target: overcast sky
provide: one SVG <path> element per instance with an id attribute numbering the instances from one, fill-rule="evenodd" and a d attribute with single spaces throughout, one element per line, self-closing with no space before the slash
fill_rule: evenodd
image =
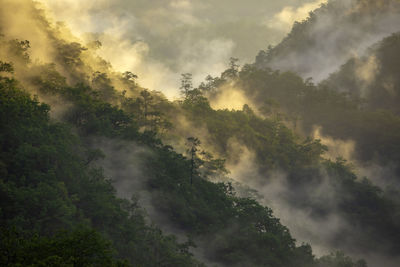
<path id="1" fill-rule="evenodd" d="M 289 32 L 293 21 L 305 19 L 310 11 L 316 8 L 327 0 L 165 0 L 40 0 L 48 6 L 55 20 L 65 22 L 77 36 L 87 39 L 94 38 L 100 40 L 104 45 L 98 53 L 111 62 L 116 69 L 122 71 L 129 70 L 139 75 L 139 83 L 151 89 L 162 91 L 171 97 L 176 95 L 180 73 L 189 72 L 193 73 L 196 82 L 200 82 L 208 74 L 217 75 L 224 70 L 230 57 L 238 57 L 242 63 L 252 63 L 258 51 L 278 42 Z"/>

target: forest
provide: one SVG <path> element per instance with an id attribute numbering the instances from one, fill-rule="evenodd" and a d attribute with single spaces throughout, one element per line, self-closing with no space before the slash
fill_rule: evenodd
<path id="1" fill-rule="evenodd" d="M 78 38 L 65 23 L 55 22 L 44 4 L 30 0 L 0 0 L 0 266 L 259 266 L 282 267 L 394 267 L 400 264 L 400 77 L 400 29 L 395 28 L 400 17 L 400 3 L 395 0 L 330 0 L 308 14 L 306 19 L 296 22 L 281 42 L 260 51 L 253 62 L 245 63 L 233 56 L 224 60 L 225 68 L 218 75 L 208 74 L 200 83 L 190 71 L 178 75 L 177 97 L 170 98 L 159 88 L 149 88 L 141 84 L 141 76 L 133 70 L 119 71 L 99 53 L 107 44 L 97 39 L 85 40 Z"/>

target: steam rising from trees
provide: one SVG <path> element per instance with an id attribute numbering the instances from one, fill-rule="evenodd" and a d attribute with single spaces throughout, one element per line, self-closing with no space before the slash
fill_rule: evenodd
<path id="1" fill-rule="evenodd" d="M 183 88 L 186 96 L 195 89 L 191 84 L 198 84 L 208 74 L 218 76 L 226 67 L 227 59 L 233 55 L 249 61 L 256 51 L 270 43 L 276 43 L 289 30 L 288 25 L 307 16 L 310 11 L 326 1 L 274 1 L 268 4 L 260 0 L 246 1 L 188 1 L 184 0 L 164 1 L 159 0 L 113 1 L 41 1 L 50 8 L 24 0 L 1 0 L 0 20 L 1 30 L 9 38 L 16 38 L 23 51 L 31 48 L 31 57 L 23 62 L 11 57 L 7 46 L 0 47 L 0 57 L 15 62 L 15 76 L 26 86 L 37 89 L 38 82 L 31 79 L 34 75 L 61 73 L 66 76 L 50 86 L 62 88 L 81 80 L 100 92 L 110 92 L 102 96 L 114 104 L 125 106 L 118 99 L 128 102 L 138 100 L 131 106 L 140 105 L 140 95 L 150 95 L 149 91 L 141 91 L 136 79 L 143 86 L 162 91 L 171 98 L 178 97 L 179 73 L 190 73 L 190 86 Z M 303 140 L 293 134 L 286 126 L 291 124 L 288 119 L 283 121 L 277 111 L 282 111 L 272 99 L 266 99 L 264 107 L 251 96 L 245 94 L 239 82 L 239 67 L 235 65 L 234 74 L 209 95 L 210 102 L 200 93 L 171 103 L 155 92 L 151 92 L 175 126 L 167 136 L 160 135 L 166 143 L 173 144 L 178 152 L 185 153 L 185 137 L 194 136 L 200 139 L 204 148 L 219 157 L 227 157 L 226 166 L 230 173 L 217 178 L 238 181 L 237 194 L 260 197 L 261 202 L 271 207 L 299 241 L 311 242 L 319 256 L 329 252 L 332 246 L 346 249 L 354 254 L 363 252 L 351 247 L 353 240 L 337 245 L 335 241 L 336 237 L 354 228 L 339 210 L 339 198 L 344 194 L 332 180 L 329 173 L 329 164 L 316 164 L 312 155 L 303 156 L 313 162 L 302 169 L 304 177 L 298 176 L 279 166 L 278 160 L 286 161 L 287 167 L 301 156 L 292 161 L 284 150 L 280 155 L 282 159 L 267 160 L 272 155 L 277 156 L 282 146 L 295 153 L 314 153 L 319 160 L 324 147 L 317 141 Z M 297 70 L 306 77 L 310 75 L 318 80 L 325 77 L 351 55 L 356 54 L 354 61 L 354 73 L 361 90 L 361 96 L 367 95 L 381 68 L 381 63 L 375 55 L 356 56 L 376 40 L 395 30 L 392 26 L 400 21 L 396 9 L 374 14 L 371 22 L 362 18 L 353 26 L 350 21 L 341 22 L 339 29 L 335 31 L 329 23 L 339 22 L 337 18 L 324 12 L 326 5 L 311 15 L 310 23 L 296 24 L 290 36 L 294 36 L 304 29 L 312 46 L 284 54 L 289 39 L 261 55 L 255 65 Z M 140 203 L 154 220 L 170 232 L 181 235 L 165 216 L 156 211 L 152 197 L 144 184 L 151 178 L 145 160 L 152 157 L 150 150 L 133 142 L 118 142 L 100 138 L 91 140 L 93 146 L 102 148 L 107 158 L 97 162 L 112 179 L 120 197 L 129 199 L 133 192 L 140 197 Z M 335 138 L 324 134 L 323 128 L 314 125 L 313 137 L 329 148 L 324 157 L 333 160 L 340 156 L 352 162 L 357 145 L 356 140 Z M 373 13 L 361 0 L 358 5 L 351 5 L 350 0 L 332 1 L 327 5 L 339 4 L 336 10 L 350 9 L 343 16 L 358 12 Z M 362 166 L 358 172 L 362 175 L 392 175 L 391 166 L 378 165 Z M 41 96 L 48 102 L 56 103 L 54 117 L 61 119 L 72 104 L 56 98 Z M 314 86 L 291 73 L 280 74 L 271 70 L 270 75 L 308 88 Z M 245 133 L 228 123 L 239 117 L 252 132 L 246 145 Z M 196 108 L 200 98 L 200 111 L 209 111 L 209 122 L 187 115 Z M 264 151 L 265 163 L 258 159 L 255 146 L 267 141 L 271 141 L 269 149 Z M 73 36 L 65 25 L 43 19 L 47 15 L 65 21 L 74 33 L 79 33 L 79 39 Z M 236 137 L 231 137 L 217 127 L 224 118 Z M 311 179 L 304 187 L 293 188 L 293 179 Z M 148 130 L 146 110 L 141 132 Z M 114 71 L 110 64 L 100 58 L 105 57 L 119 72 L 130 71 L 123 75 Z M 336 168 L 351 168 L 338 159 Z M 375 7 L 386 9 L 384 1 L 377 1 Z M 362 30 L 376 24 L 366 35 Z M 44 8 L 38 17 L 36 7 Z M 215 11 L 219 9 L 230 10 L 222 14 Z M 351 41 L 344 40 L 348 36 L 356 37 Z M 231 113 L 218 109 L 235 109 Z M 220 76 L 229 76 L 229 69 Z M 270 113 L 263 112 L 262 108 L 269 108 Z M 247 186 L 258 191 L 255 195 Z M 30 24 L 29 29 L 20 25 Z M 377 254 L 378 262 L 384 262 Z M 30 43 L 23 43 L 25 39 L 29 39 Z M 79 44 L 84 39 L 85 46 Z M 344 48 L 339 45 L 343 40 Z"/>
<path id="2" fill-rule="evenodd" d="M 111 63 L 118 70 L 122 72 L 128 70 L 138 74 L 141 84 L 145 87 L 164 92 L 169 97 L 177 96 L 177 90 L 180 73 L 192 73 L 196 84 L 203 80 L 207 74 L 217 75 L 225 69 L 227 60 L 232 56 L 238 57 L 245 62 L 252 62 L 257 51 L 270 44 L 276 44 L 283 38 L 289 29 L 287 25 L 295 20 L 302 20 L 322 1 L 300 0 L 271 1 L 253 0 L 244 2 L 239 0 L 206 1 L 194 0 L 148 1 L 142 0 L 128 1 L 124 0 L 112 1 L 106 0 L 81 2 L 70 0 L 55 1 L 47 0 L 40 0 L 46 4 L 54 15 L 56 20 L 65 21 L 75 34 L 80 34 L 81 38 L 88 40 L 99 39 L 103 45 L 97 52 Z M 287 24 L 283 27 L 265 22 L 281 14 L 283 10 L 289 10 L 294 12 L 284 19 Z"/>
<path id="3" fill-rule="evenodd" d="M 303 78 L 311 77 L 318 82 L 326 78 L 352 56 L 362 56 L 366 49 L 383 38 L 399 30 L 400 18 L 400 4 L 396 1 L 375 1 L 338 0 L 331 1 L 312 12 L 309 20 L 301 23 L 296 23 L 288 36 L 279 44 L 275 47 L 261 52 L 257 58 L 256 64 L 259 66 L 267 66 L 282 70 L 291 70 L 302 75 Z"/>

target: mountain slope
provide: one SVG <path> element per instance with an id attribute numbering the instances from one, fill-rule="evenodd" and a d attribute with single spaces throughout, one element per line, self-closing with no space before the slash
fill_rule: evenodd
<path id="1" fill-rule="evenodd" d="M 42 38 L 31 42 L 18 40 L 6 30 L 1 37 L 2 46 L 1 79 L 1 180 L 2 188 L 1 225 L 4 250 L 16 253 L 0 260 L 7 266 L 18 264 L 79 264 L 131 264 L 135 266 L 201 266 L 190 253 L 191 239 L 184 243 L 178 243 L 175 236 L 166 236 L 157 228 L 149 225 L 136 200 L 130 201 L 117 198 L 112 184 L 123 179 L 122 174 L 113 174 L 109 179 L 104 175 L 109 169 L 102 170 L 102 159 L 117 160 L 97 138 L 118 147 L 131 147 L 130 153 L 135 153 L 135 148 L 140 147 L 149 152 L 140 160 L 120 157 L 130 182 L 140 179 L 128 168 L 140 168 L 145 171 L 143 188 L 132 188 L 127 197 L 131 197 L 139 189 L 144 189 L 150 197 L 160 216 L 164 216 L 178 229 L 201 243 L 213 241 L 215 246 L 209 246 L 203 259 L 224 265 L 281 266 L 312 266 L 317 264 L 308 245 L 297 246 L 289 231 L 272 214 L 271 210 L 258 204 L 254 199 L 237 197 L 228 184 L 210 182 L 191 166 L 191 161 L 161 143 L 156 136 L 159 121 L 153 122 L 159 115 L 150 112 L 143 115 L 144 106 L 149 95 L 138 86 L 133 73 L 115 74 L 110 67 L 87 48 L 76 42 L 71 42 L 63 38 L 60 30 L 52 27 L 30 1 L 23 1 Z M 54 63 L 36 61 L 33 56 L 42 49 L 36 46 L 38 40 L 42 41 L 52 48 L 47 55 Z M 51 112 L 49 106 L 31 98 L 18 87 L 38 94 L 41 99 L 52 103 L 55 111 Z M 88 242 L 80 248 L 88 253 L 84 255 L 72 247 L 81 236 L 88 236 Z M 52 245 L 65 248 L 45 253 L 45 248 Z M 130 90 L 119 92 L 114 89 L 116 85 Z M 32 246 L 38 249 L 37 255 L 30 250 Z M 193 186 L 189 179 L 191 172 L 193 176 Z M 146 204 L 145 200 L 139 200 L 139 205 Z M 174 104 L 165 102 L 166 108 Z M 21 243 L 20 235 L 27 241 Z M 12 8 L 17 6 L 13 3 L 7 7 Z M 97 149 L 104 148 L 104 153 Z"/>
<path id="2" fill-rule="evenodd" d="M 304 21 L 295 23 L 290 33 L 277 45 L 259 53 L 256 59 L 255 65 L 262 68 L 267 67 L 283 70 L 290 70 L 299 74 L 304 78 L 311 77 L 318 82 L 327 77 L 352 56 L 362 54 L 370 46 L 385 37 L 400 30 L 398 26 L 400 22 L 400 3 L 395 0 L 333 0 L 310 13 L 310 17 Z"/>
<path id="3" fill-rule="evenodd" d="M 107 257 L 99 260 L 97 253 L 89 254 L 90 259 L 115 262 L 126 259 L 134 266 L 202 266 L 198 261 L 225 266 L 366 266 L 362 260 L 356 263 L 339 252 L 316 260 L 309 244 L 297 245 L 291 233 L 262 201 L 283 205 L 274 208 L 274 212 L 292 211 L 292 222 L 320 227 L 302 229 L 295 234 L 327 237 L 321 242 L 331 251 L 341 249 L 356 255 L 374 252 L 388 259 L 397 253 L 399 241 L 398 192 L 385 192 L 365 179 L 358 179 L 346 162 L 340 159 L 333 161 L 322 158 L 327 149 L 318 141 L 295 134 L 287 123 L 274 113 L 274 97 L 292 115 L 311 107 L 307 112 L 323 110 L 320 99 L 358 113 L 358 106 L 332 90 L 322 91 L 294 74 L 261 70 L 248 66 L 240 70 L 234 65 L 220 76 L 197 88 L 188 87 L 182 99 L 171 102 L 160 93 L 142 89 L 132 72 L 118 73 L 95 53 L 98 42 L 83 45 L 66 32 L 62 25 L 52 25 L 31 1 L 2 1 L 9 12 L 18 8 L 18 4 L 26 4 L 24 10 L 39 34 L 30 42 L 25 41 L 23 29 L 3 26 L 18 25 L 17 19 L 6 14 L 2 17 L 1 56 L 1 102 L 1 145 L 2 197 L 8 201 L 1 202 L 2 222 L 6 238 L 13 235 L 13 226 L 28 236 L 40 235 L 40 239 L 31 238 L 17 250 L 24 255 L 31 244 L 60 244 L 82 234 L 92 236 L 94 247 L 103 251 Z M 210 105 L 211 91 L 238 84 L 266 103 L 272 113 L 259 115 L 246 104 L 242 110 L 215 110 Z M 257 193 L 242 184 L 232 182 L 226 170 L 241 166 L 245 160 L 246 171 L 241 173 L 239 181 L 261 190 Z M 50 104 L 52 109 L 27 95 L 19 87 L 38 95 L 39 100 Z M 56 250 L 53 255 L 59 262 L 71 255 Z M 148 225 L 150 220 L 175 236 L 165 236 L 157 227 Z M 66 236 L 54 234 L 63 229 L 70 230 Z M 340 222 L 337 228 L 329 224 L 334 218 Z M 34 265 L 40 256 L 30 256 Z M 133 201 L 120 199 L 116 195 L 129 199 L 135 194 Z M 12 244 L 19 243 L 18 238 L 12 237 Z M 267 201 L 256 198 L 263 193 Z M 162 139 L 176 147 L 164 145 Z M 147 208 L 148 217 L 140 207 Z M 290 105 L 300 109 L 289 110 Z"/>
<path id="4" fill-rule="evenodd" d="M 340 69 L 338 72 L 331 74 L 329 78 L 323 82 L 323 86 L 326 86 L 335 91 L 348 93 L 350 97 L 363 99 L 364 103 L 364 108 L 371 110 L 376 110 L 383 109 L 393 111 L 396 115 L 400 114 L 399 104 L 400 96 L 400 81 L 398 77 L 400 62 L 399 52 L 400 50 L 400 33 L 395 33 L 372 46 L 363 57 L 357 57 L 349 59 Z"/>

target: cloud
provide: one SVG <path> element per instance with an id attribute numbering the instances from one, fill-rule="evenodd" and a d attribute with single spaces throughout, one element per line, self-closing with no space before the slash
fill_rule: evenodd
<path id="1" fill-rule="evenodd" d="M 375 78 L 375 76 L 379 68 L 376 56 L 373 55 L 369 57 L 368 58 L 365 63 L 358 66 L 357 65 L 356 72 L 357 76 L 362 80 L 368 83 L 371 83 Z"/>
<path id="2" fill-rule="evenodd" d="M 324 154 L 324 157 L 334 161 L 336 158 L 341 157 L 347 160 L 353 160 L 354 158 L 355 147 L 356 143 L 352 140 L 347 140 L 335 139 L 329 136 L 323 135 L 322 132 L 322 127 L 317 127 L 317 125 L 314 129 L 312 133 L 312 137 L 315 139 L 319 139 L 323 145 L 327 146 L 328 147 L 328 151 Z"/>
<path id="3" fill-rule="evenodd" d="M 32 15 L 37 12 L 36 7 L 38 6 L 33 3 L 22 0 L 1 0 L 0 3 L 2 7 L 0 10 L 0 33 L 5 34 L 10 39 L 29 40 L 31 46 L 30 55 L 33 60 L 38 60 L 42 62 L 52 62 L 51 52 L 55 49 L 50 45 L 51 41 L 51 38 L 46 31 L 46 26 L 43 21 L 37 18 L 41 14 L 36 14 L 37 16 Z"/>
<path id="4" fill-rule="evenodd" d="M 265 20 L 265 24 L 272 28 L 278 29 L 282 31 L 289 31 L 295 21 L 300 22 L 307 18 L 310 12 L 316 9 L 329 0 L 317 0 L 313 2 L 305 3 L 301 6 L 297 7 L 293 6 L 285 6 L 280 12 L 275 14 L 272 18 Z"/>
<path id="5" fill-rule="evenodd" d="M 242 110 L 243 106 L 243 105 L 251 103 L 249 99 L 245 96 L 245 93 L 241 90 L 229 84 L 224 85 L 218 89 L 218 91 L 217 95 L 211 98 L 210 99 L 210 103 L 213 109 L 227 109 Z"/>
<path id="6" fill-rule="evenodd" d="M 361 82 L 360 87 L 361 90 L 360 95 L 362 97 L 367 97 L 369 92 L 369 86 L 371 86 L 375 81 L 376 77 L 378 74 L 380 69 L 380 65 L 375 55 L 372 55 L 363 60 L 357 60 L 356 58 L 355 64 L 356 62 L 355 69 L 355 74 L 359 81 Z"/>
<path id="7" fill-rule="evenodd" d="M 163 91 L 170 98 L 178 96 L 180 73 L 192 72 L 195 84 L 199 82 L 209 74 L 215 76 L 227 68 L 226 63 L 231 56 L 238 57 L 245 61 L 252 61 L 257 52 L 269 43 L 276 43 L 287 33 L 287 29 L 276 29 L 263 24 L 263 19 L 268 16 L 272 16 L 285 6 L 289 5 L 296 9 L 310 0 L 295 1 L 291 0 L 274 1 L 250 0 L 245 2 L 237 0 L 222 0 L 218 1 L 206 0 L 154 0 L 150 1 L 144 0 L 97 0 L 80 1 L 70 0 L 39 0 L 48 6 L 50 12 L 57 21 L 65 21 L 74 33 L 84 40 L 88 36 L 97 36 L 104 45 L 97 52 L 111 63 L 119 71 L 131 71 L 139 76 L 139 83 L 143 86 L 153 90 Z M 86 33 L 96 33 L 91 35 Z"/>
<path id="8" fill-rule="evenodd" d="M 149 175 L 146 171 L 145 164 L 146 160 L 152 156 L 151 150 L 143 146 L 139 146 L 133 142 L 118 140 L 114 140 L 103 138 L 95 138 L 90 141 L 90 146 L 97 149 L 100 148 L 105 155 L 105 158 L 97 161 L 95 165 L 102 168 L 107 178 L 111 179 L 112 182 L 117 191 L 118 197 L 129 199 L 135 194 L 140 197 L 140 201 L 145 202 L 140 204 L 149 212 L 152 212 L 154 208 L 146 201 L 150 197 L 146 196 L 149 194 L 146 189 L 146 185 Z"/>
<path id="9" fill-rule="evenodd" d="M 367 48 L 393 33 L 399 31 L 400 18 L 399 14 L 400 10 L 400 6 L 398 1 L 367 1 L 345 0 L 339 0 L 335 1 L 330 1 L 322 8 L 315 11 L 312 20 L 300 25 L 281 43 L 275 47 L 275 53 L 273 59 L 265 64 L 270 67 L 282 70 L 290 70 L 298 73 L 304 78 L 312 77 L 314 81 L 319 82 L 325 79 L 335 71 L 351 57 L 362 57 L 367 49 Z M 277 27 L 286 25 L 285 21 L 289 22 L 294 17 L 297 11 L 289 8 L 277 14 Z"/>
<path id="10" fill-rule="evenodd" d="M 320 170 L 321 181 L 311 186 L 312 188 L 305 189 L 300 187 L 295 190 L 291 189 L 290 182 L 285 171 L 281 170 L 273 170 L 266 172 L 260 170 L 260 166 L 256 164 L 256 154 L 236 140 L 232 139 L 228 143 L 229 155 L 235 156 L 228 159 L 227 166 L 231 173 L 229 176 L 241 184 L 248 185 L 251 189 L 257 190 L 259 197 L 258 202 L 269 207 L 274 211 L 274 215 L 281 220 L 282 224 L 288 227 L 293 237 L 297 239 L 297 243 L 300 244 L 304 242 L 312 244 L 313 251 L 317 256 L 321 256 L 331 252 L 333 248 L 332 241 L 342 231 L 348 227 L 347 223 L 342 217 L 338 215 L 336 210 L 337 200 L 335 191 L 324 171 Z M 324 203 L 327 215 L 322 217 L 315 216 L 311 207 L 301 207 L 294 205 L 293 200 L 299 195 L 303 200 L 307 199 L 312 204 Z"/>

